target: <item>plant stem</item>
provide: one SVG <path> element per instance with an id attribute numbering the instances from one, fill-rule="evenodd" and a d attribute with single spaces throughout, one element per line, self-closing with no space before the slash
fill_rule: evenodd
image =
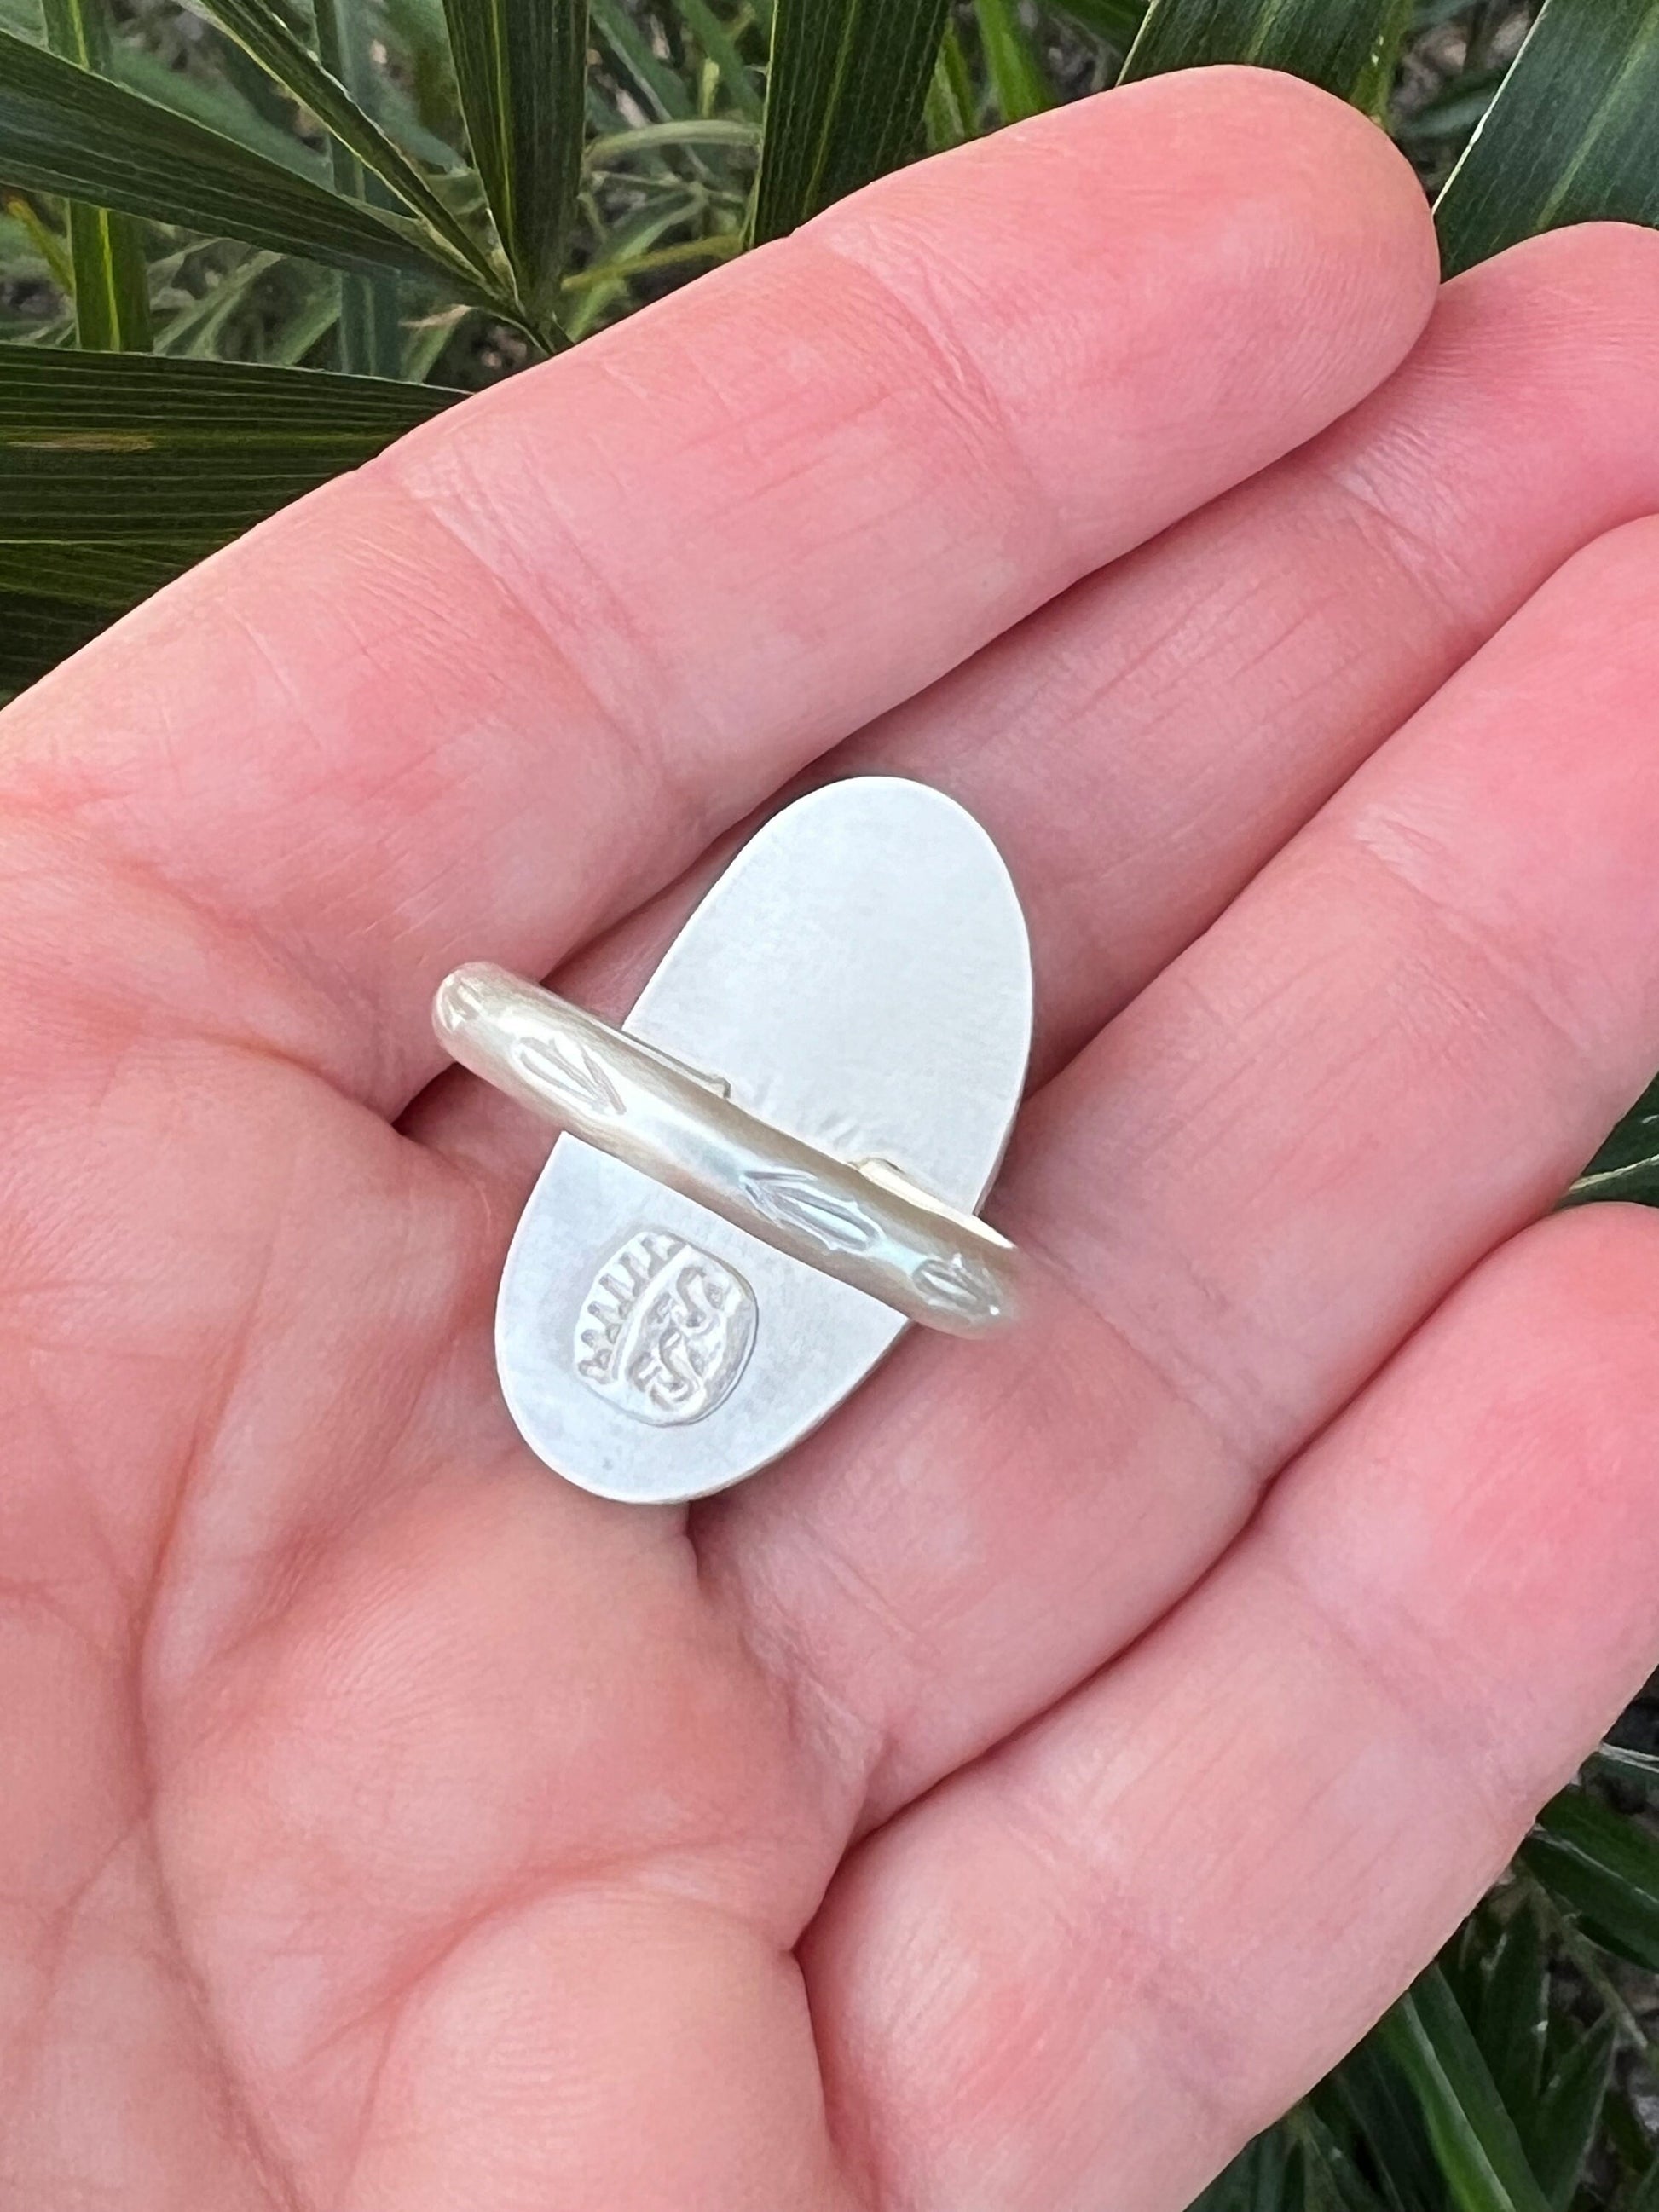
<path id="1" fill-rule="evenodd" d="M 149 351 L 153 343 L 147 268 L 139 225 L 133 216 L 72 200 L 67 216 L 76 342 L 82 349 L 102 351 Z M 94 76 L 106 74 L 109 54 L 109 28 L 105 0 L 41 0 L 48 47 Z"/>

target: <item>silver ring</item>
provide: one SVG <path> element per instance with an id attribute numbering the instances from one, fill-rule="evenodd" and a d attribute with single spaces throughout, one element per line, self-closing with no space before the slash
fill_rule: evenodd
<path id="1" fill-rule="evenodd" d="M 888 1162 L 844 1162 L 756 1116 L 734 1102 L 724 1078 L 701 1073 L 547 990 L 490 963 L 471 963 L 454 971 L 441 984 L 434 1003 L 434 1029 L 453 1058 L 543 1118 L 781 1251 L 878 1300 L 908 1319 L 957 1336 L 975 1336 L 1012 1320 L 1018 1310 L 1017 1248 L 992 1227 L 931 1195 Z"/>
<path id="2" fill-rule="evenodd" d="M 1026 927 L 1010 874 L 985 830 L 945 794 L 901 779 L 864 776 L 823 787 L 774 816 L 744 846 L 685 922 L 619 1029 L 496 966 L 458 969 L 436 993 L 434 1025 L 453 1056 L 561 1130 L 512 1238 L 495 1307 L 495 1358 L 504 1401 L 526 1443 L 559 1474 L 601 1496 L 637 1503 L 690 1500 L 738 1481 L 798 1443 L 858 1387 L 910 1323 L 975 1337 L 1015 1317 L 1020 1268 L 1013 1246 L 975 1216 L 1000 1160 L 1023 1088 L 1031 1028 L 1032 978 Z"/>

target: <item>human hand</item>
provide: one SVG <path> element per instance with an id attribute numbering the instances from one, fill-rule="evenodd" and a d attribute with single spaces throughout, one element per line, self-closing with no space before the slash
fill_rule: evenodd
<path id="1" fill-rule="evenodd" d="M 1659 1059 L 1659 757 L 1651 741 L 1659 559 L 1659 241 L 1618 228 L 1557 234 L 1472 273 L 1433 305 L 1429 218 L 1400 158 L 1360 118 L 1289 80 L 1222 72 L 1138 85 L 907 172 L 565 359 L 480 398 L 209 563 L 20 702 L 4 718 L 5 1127 L 0 1891 L 5 1898 L 0 2195 L 18 2205 L 572 2212 L 1169 2212 L 1353 2041 L 1449 1931 L 1642 1674 L 1659 1640 L 1659 1516 L 1653 1510 L 1659 1225 L 1614 1207 L 1533 1225 Z M 732 828 L 794 775 L 883 766 L 953 791 L 1001 843 L 1033 921 L 1038 1083 L 991 1212 L 1040 1263 L 1028 1323 L 980 1346 L 916 1334 L 791 1462 L 689 1513 L 601 1503 L 533 1463 L 501 1407 L 489 1348 L 494 1281 L 545 1137 L 437 1060 L 425 1008 L 459 960 L 495 957 L 617 1014 Z"/>

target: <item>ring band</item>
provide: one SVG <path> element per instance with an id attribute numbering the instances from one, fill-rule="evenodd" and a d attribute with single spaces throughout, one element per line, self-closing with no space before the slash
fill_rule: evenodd
<path id="1" fill-rule="evenodd" d="M 757 1118 L 733 1102 L 720 1078 L 703 1074 L 544 989 L 490 963 L 472 963 L 453 971 L 440 987 L 434 1003 L 434 1026 L 446 1049 L 461 1064 L 554 1124 L 789 1255 L 864 1292 L 915 1322 L 956 1335 L 975 1336 L 1012 1320 L 1018 1305 L 1018 1255 L 1013 1245 L 986 1224 L 937 1200 L 884 1161 L 847 1163 Z"/>

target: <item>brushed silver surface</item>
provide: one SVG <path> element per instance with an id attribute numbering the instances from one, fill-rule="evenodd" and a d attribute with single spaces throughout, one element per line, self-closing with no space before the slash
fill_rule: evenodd
<path id="1" fill-rule="evenodd" d="M 966 811 L 937 791 L 899 779 L 869 777 L 824 787 L 779 813 L 745 847 L 690 918 L 623 1026 L 688 1071 L 708 1071 L 741 1112 L 842 1164 L 869 1164 L 860 1189 L 920 1189 L 965 1215 L 975 1211 L 994 1175 L 1020 1098 L 1031 1033 L 1031 976 L 1026 927 L 1011 879 L 993 843 Z M 497 1311 L 496 1357 L 507 1406 L 532 1449 L 567 1479 L 606 1497 L 644 1502 L 683 1500 L 723 1488 L 773 1461 L 811 1430 L 860 1382 L 907 1326 L 901 1312 L 573 1136 L 561 1135 L 526 1208 L 505 1267 Z"/>

